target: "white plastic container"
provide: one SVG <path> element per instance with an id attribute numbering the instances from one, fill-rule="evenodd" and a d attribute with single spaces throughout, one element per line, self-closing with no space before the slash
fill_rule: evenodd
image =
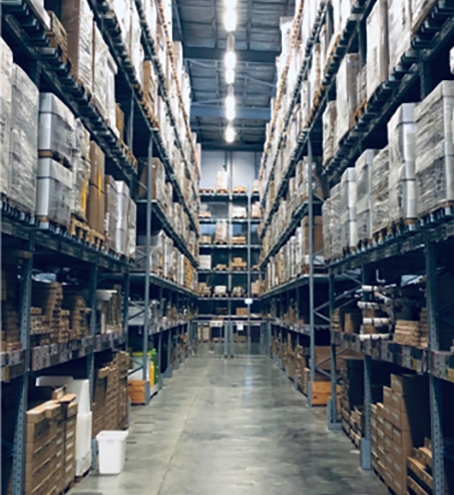
<path id="1" fill-rule="evenodd" d="M 106 430 L 100 432 L 96 437 L 98 444 L 98 450 L 99 474 L 119 474 L 123 470 L 125 459 L 126 443 L 126 439 L 128 435 L 129 431 L 114 431 Z"/>

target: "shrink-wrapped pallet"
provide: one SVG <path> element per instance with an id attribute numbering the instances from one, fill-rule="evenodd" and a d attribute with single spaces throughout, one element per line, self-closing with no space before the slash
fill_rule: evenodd
<path id="1" fill-rule="evenodd" d="M 10 141 L 11 119 L 12 91 L 12 83 L 13 59 L 12 52 L 4 40 L 0 36 L 0 194 L 9 194 L 12 169 L 10 159 Z"/>
<path id="2" fill-rule="evenodd" d="M 416 191 L 418 216 L 425 215 L 438 208 L 444 206 L 447 202 L 454 201 L 454 148 L 453 127 L 454 101 L 454 81 L 443 81 L 415 108 L 416 134 Z"/>
<path id="3" fill-rule="evenodd" d="M 93 45 L 92 72 L 93 80 L 92 87 L 93 85 L 92 100 L 103 118 L 106 116 L 106 95 L 105 86 L 107 74 L 107 57 L 109 50 L 108 46 L 104 40 L 102 35 L 95 21 L 93 24 Z"/>
<path id="4" fill-rule="evenodd" d="M 323 114 L 323 164 L 327 164 L 331 159 L 334 155 L 337 146 L 336 139 L 337 104 L 336 101 L 329 101 Z"/>
<path id="5" fill-rule="evenodd" d="M 40 93 L 39 115 L 38 146 L 38 151 L 50 151 L 71 163 L 72 155 L 75 144 L 75 119 L 73 114 L 69 108 L 58 98 L 52 93 Z"/>
<path id="6" fill-rule="evenodd" d="M 378 153 L 374 158 L 371 173 L 371 215 L 372 235 L 378 233 L 389 225 L 389 148 L 387 146 Z"/>
<path id="7" fill-rule="evenodd" d="M 116 250 L 115 240 L 116 238 L 116 232 L 118 209 L 118 196 L 117 183 L 112 176 L 105 176 L 105 227 L 104 231 L 107 249 Z"/>
<path id="8" fill-rule="evenodd" d="M 137 79 L 140 85 L 143 86 L 143 71 L 144 51 L 141 42 L 141 35 L 142 31 L 140 23 L 140 19 L 134 0 L 131 4 L 131 26 L 129 44 L 129 52 L 132 65 Z"/>
<path id="9" fill-rule="evenodd" d="M 89 151 L 90 147 L 90 135 L 88 131 L 80 120 L 75 119 L 74 148 L 72 151 L 71 163 L 73 168 L 73 181 L 71 191 L 72 200 L 71 201 L 71 213 L 82 220 L 86 220 L 87 214 L 87 206 L 88 188 L 90 173 Z"/>
<path id="10" fill-rule="evenodd" d="M 393 68 L 399 65 L 402 56 L 411 46 L 412 31 L 411 22 L 411 0 L 387 0 L 388 8 L 388 31 L 389 35 L 388 39 L 389 45 L 389 73 L 392 74 Z"/>
<path id="11" fill-rule="evenodd" d="M 228 172 L 224 170 L 222 170 L 217 172 L 216 177 L 216 191 L 226 191 L 229 189 L 228 184 Z"/>
<path id="12" fill-rule="evenodd" d="M 142 0 L 142 5 L 145 17 L 146 23 L 152 39 L 155 39 L 156 35 L 157 13 L 157 9 L 154 1 L 146 0 Z"/>
<path id="13" fill-rule="evenodd" d="M 371 171 L 374 158 L 378 151 L 370 149 L 364 151 L 361 156 L 357 159 L 355 166 L 356 184 L 356 218 L 358 242 L 366 242 L 370 240 L 372 234 L 371 221 Z"/>
<path id="14" fill-rule="evenodd" d="M 121 35 L 123 43 L 126 49 L 129 49 L 129 44 L 131 25 L 131 18 L 132 14 L 131 5 L 131 0 L 111 0 L 109 3 L 117 18 L 120 28 Z"/>
<path id="15" fill-rule="evenodd" d="M 126 257 L 129 259 L 134 259 L 136 252 L 136 228 L 137 208 L 136 203 L 130 198 L 128 198 L 127 230 L 128 228 L 127 238 Z"/>
<path id="16" fill-rule="evenodd" d="M 341 199 L 341 186 L 339 182 L 332 188 L 330 193 L 331 205 L 330 225 L 331 237 L 331 258 L 336 259 L 342 256 L 341 231 L 340 207 Z"/>
<path id="17" fill-rule="evenodd" d="M 359 57 L 357 53 L 346 54 L 342 61 L 336 78 L 337 98 L 337 121 L 336 128 L 337 142 L 340 142 L 351 128 L 355 125 L 355 116 L 357 97 L 356 88 L 357 78 L 359 67 Z"/>
<path id="18" fill-rule="evenodd" d="M 115 250 L 117 253 L 126 255 L 128 243 L 128 213 L 130 196 L 129 198 L 129 189 L 125 182 L 116 180 L 118 196 L 116 220 L 115 246 Z"/>
<path id="19" fill-rule="evenodd" d="M 38 217 L 45 218 L 57 224 L 68 228 L 70 223 L 71 209 L 71 189 L 73 180 L 71 171 L 67 168 L 51 158 L 40 158 L 38 163 L 37 186 L 37 195 L 36 214 Z"/>
<path id="20" fill-rule="evenodd" d="M 215 239 L 215 243 L 223 244 L 227 244 L 228 242 L 228 223 L 225 221 L 218 221 L 216 224 Z"/>
<path id="21" fill-rule="evenodd" d="M 328 57 L 333 54 L 333 53 L 341 35 L 341 30 L 340 32 L 341 24 L 341 0 L 330 0 L 329 5 L 330 3 L 330 9 L 332 13 L 332 28 L 333 32 L 328 45 Z"/>
<path id="22" fill-rule="evenodd" d="M 357 99 L 356 100 L 356 108 L 363 107 L 367 101 L 367 64 L 365 64 L 359 71 L 357 75 L 356 88 Z"/>
<path id="23" fill-rule="evenodd" d="M 388 45 L 388 23 L 387 0 L 377 0 L 372 10 L 367 19 L 367 100 L 369 101 L 372 96 L 380 85 L 385 81 L 388 75 L 389 56 Z"/>
<path id="24" fill-rule="evenodd" d="M 340 33 L 344 32 L 349 18 L 352 14 L 352 8 L 355 2 L 352 0 L 340 0 Z"/>
<path id="25" fill-rule="evenodd" d="M 310 90 L 310 102 L 309 111 L 313 108 L 315 104 L 315 99 L 319 92 L 321 85 L 320 55 L 320 43 L 315 43 L 312 50 L 311 66 L 309 70 L 308 78 Z"/>
<path id="26" fill-rule="evenodd" d="M 357 243 L 356 205 L 357 200 L 356 195 L 356 177 L 355 168 L 351 167 L 346 169 L 342 175 L 341 182 L 341 243 L 343 248 L 348 249 L 356 247 Z"/>
<path id="27" fill-rule="evenodd" d="M 402 219 L 416 219 L 416 198 L 415 161 L 415 129 L 414 112 L 417 104 L 407 103 L 400 106 L 388 123 L 389 157 L 389 203 L 390 221 L 399 221 Z"/>
<path id="28" fill-rule="evenodd" d="M 37 88 L 24 71 L 17 65 L 13 63 L 12 78 L 12 96 L 10 142 L 10 166 L 11 170 L 10 187 L 8 196 L 15 206 L 31 214 L 35 213 L 36 199 L 36 180 L 38 160 L 38 125 L 39 93 Z"/>
<path id="29" fill-rule="evenodd" d="M 412 31 L 415 32 L 418 30 L 425 18 L 427 18 L 431 8 L 437 2 L 434 0 L 411 0 L 411 11 L 412 27 Z"/>
<path id="30" fill-rule="evenodd" d="M 212 268 L 212 256 L 210 255 L 199 255 L 199 268 L 202 270 L 211 270 Z"/>
<path id="31" fill-rule="evenodd" d="M 323 240 L 324 256 L 325 260 L 329 261 L 332 256 L 332 245 L 331 222 L 331 199 L 329 198 L 325 200 L 322 206 L 323 233 Z"/>
<path id="32" fill-rule="evenodd" d="M 61 8 L 61 22 L 66 31 L 68 43 L 68 56 L 71 62 L 71 70 L 78 82 L 82 84 L 89 93 L 93 93 L 92 61 L 93 63 L 93 13 L 87 0 L 63 0 Z"/>

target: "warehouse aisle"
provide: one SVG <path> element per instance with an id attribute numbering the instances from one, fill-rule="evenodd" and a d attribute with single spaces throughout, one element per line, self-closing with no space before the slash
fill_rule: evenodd
<path id="1" fill-rule="evenodd" d="M 232 360 L 205 358 L 194 358 L 187 361 L 148 406 L 133 409 L 125 470 L 121 475 L 109 477 L 90 476 L 72 490 L 71 495 L 294 495 L 383 495 L 389 493 L 372 473 L 365 473 L 360 470 L 358 455 L 344 434 L 326 432 L 323 410 L 311 410 L 305 407 L 306 399 L 293 389 L 282 373 L 267 357 L 243 357 Z"/>

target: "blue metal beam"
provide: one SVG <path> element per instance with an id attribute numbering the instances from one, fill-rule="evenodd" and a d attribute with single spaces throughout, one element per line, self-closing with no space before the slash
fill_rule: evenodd
<path id="1" fill-rule="evenodd" d="M 269 121 L 271 117 L 271 113 L 269 108 L 261 107 L 256 108 L 252 107 L 236 107 L 236 119 L 255 120 L 264 120 Z M 225 117 L 225 110 L 223 106 L 213 106 L 192 104 L 191 109 L 191 117 L 214 117 L 221 118 Z"/>
<path id="2" fill-rule="evenodd" d="M 238 62 L 256 63 L 265 64 L 275 64 L 275 58 L 279 56 L 279 52 L 260 50 L 235 50 Z M 190 47 L 184 46 L 183 53 L 184 58 L 190 60 L 223 60 L 225 54 L 225 50 L 216 48 Z"/>

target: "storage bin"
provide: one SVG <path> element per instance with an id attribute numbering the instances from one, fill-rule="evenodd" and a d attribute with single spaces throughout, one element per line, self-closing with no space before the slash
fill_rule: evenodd
<path id="1" fill-rule="evenodd" d="M 98 444 L 98 466 L 100 474 L 119 474 L 123 470 L 125 459 L 126 443 L 126 439 L 128 436 L 129 431 L 113 431 L 107 430 L 99 433 L 96 437 Z"/>

